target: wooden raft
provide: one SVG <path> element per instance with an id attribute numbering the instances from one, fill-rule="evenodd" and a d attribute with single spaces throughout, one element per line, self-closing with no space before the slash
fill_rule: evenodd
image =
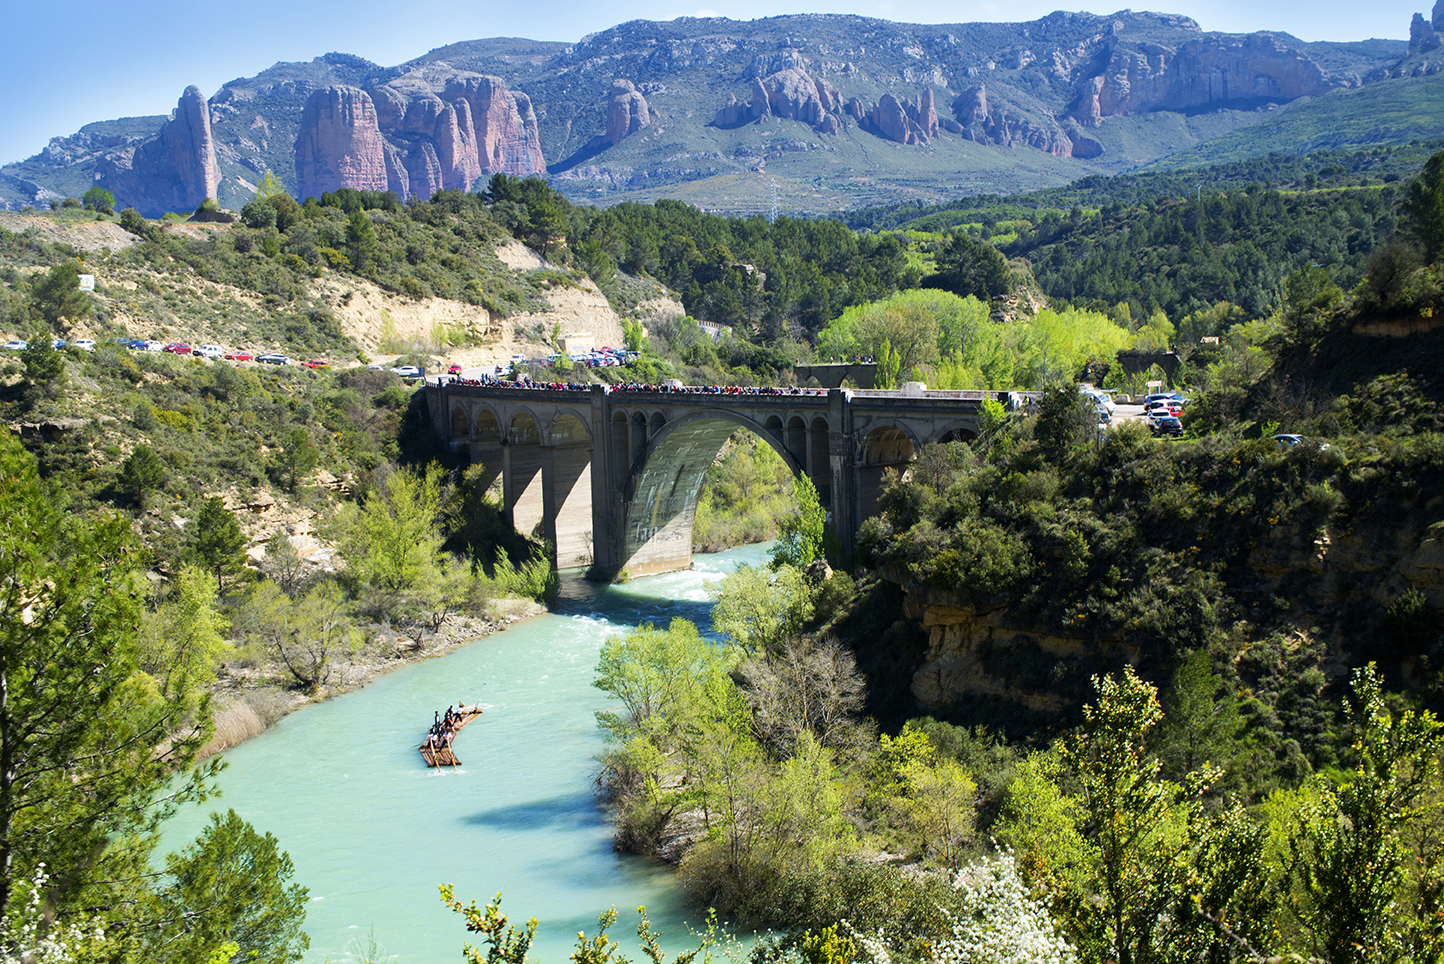
<path id="1" fill-rule="evenodd" d="M 418 748 L 422 758 L 428 767 L 450 766 L 455 767 L 461 765 L 461 761 L 455 756 L 452 746 L 434 747 L 424 743 Z M 482 708 L 478 706 L 473 708 L 462 707 L 458 713 L 452 736 L 453 745 L 456 736 L 468 723 L 482 715 Z"/>

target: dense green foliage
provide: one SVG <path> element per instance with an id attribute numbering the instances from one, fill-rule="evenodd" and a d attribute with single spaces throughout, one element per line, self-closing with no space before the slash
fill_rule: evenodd
<path id="1" fill-rule="evenodd" d="M 172 631 L 163 637 L 175 650 L 161 656 L 138 635 L 138 574 L 129 520 L 108 514 L 83 519 L 57 510 L 52 489 L 41 485 L 33 459 L 8 434 L 0 442 L 0 513 L 5 529 L 0 552 L 0 787 L 0 940 L 7 958 L 23 959 L 47 938 L 24 891 L 44 892 L 46 918 L 62 917 L 62 930 L 88 946 L 71 948 L 93 960 L 136 961 L 199 959 L 232 940 L 263 951 L 276 964 L 297 959 L 308 943 L 299 929 L 304 912 L 305 889 L 288 887 L 289 860 L 232 813 L 225 823 L 225 845 L 213 830 L 202 835 L 194 852 L 170 856 L 164 875 L 149 872 L 162 821 L 182 803 L 204 798 L 217 765 L 196 765 L 197 754 L 210 735 L 209 684 L 215 678 L 213 653 L 187 658 L 185 637 Z M 208 594 L 202 585 L 173 623 L 207 621 Z M 247 851 L 244 859 L 218 860 L 217 845 Z M 214 901 L 218 888 L 245 895 L 243 900 Z M 208 882 L 198 893 L 191 877 L 202 866 Z M 177 959 L 170 954 L 181 934 L 189 951 Z"/>

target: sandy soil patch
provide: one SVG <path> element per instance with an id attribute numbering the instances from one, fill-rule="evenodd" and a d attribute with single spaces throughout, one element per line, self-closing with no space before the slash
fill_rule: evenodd
<path id="1" fill-rule="evenodd" d="M 0 226 L 12 232 L 21 233 L 34 228 L 47 240 L 63 242 L 85 251 L 120 250 L 127 248 L 136 242 L 136 237 L 111 221 L 64 221 L 48 215 L 34 215 L 10 212 L 0 212 Z"/>

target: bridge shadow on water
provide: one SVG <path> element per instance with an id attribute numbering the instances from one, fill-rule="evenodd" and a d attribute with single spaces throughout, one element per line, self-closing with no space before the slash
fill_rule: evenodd
<path id="1" fill-rule="evenodd" d="M 701 593 L 701 575 L 697 574 L 698 587 L 691 594 L 702 598 L 667 598 L 651 595 L 630 585 L 616 586 L 589 581 L 576 574 L 562 573 L 560 581 L 560 595 L 550 605 L 551 612 L 557 615 L 595 617 L 626 626 L 637 626 L 647 622 L 661 627 L 678 618 L 690 621 L 705 635 L 712 636 L 711 614 L 714 601 Z M 721 581 L 722 573 L 707 574 L 709 580 Z"/>
<path id="2" fill-rule="evenodd" d="M 609 821 L 590 790 L 481 811 L 460 818 L 467 825 L 511 830 L 544 829 L 555 827 L 567 828 L 607 826 Z"/>

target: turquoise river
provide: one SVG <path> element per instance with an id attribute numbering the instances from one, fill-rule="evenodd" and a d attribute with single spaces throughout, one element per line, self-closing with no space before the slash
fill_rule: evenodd
<path id="1" fill-rule="evenodd" d="M 644 904 L 670 955 L 689 946 L 687 924 L 701 923 L 685 906 L 669 870 L 652 861 L 613 853 L 608 821 L 592 790 L 601 740 L 593 715 L 608 699 L 590 685 L 603 639 L 644 622 L 663 624 L 682 616 L 710 631 L 710 602 L 704 585 L 743 563 L 763 560 L 764 545 L 698 557 L 693 571 L 638 579 L 624 586 L 602 587 L 564 576 L 562 597 L 550 612 L 436 658 L 402 667 L 356 692 L 303 709 L 227 754 L 221 796 L 175 817 L 166 838 L 173 848 L 194 837 L 212 809 L 233 808 L 260 830 L 273 833 L 295 863 L 295 880 L 310 889 L 307 962 L 350 961 L 373 940 L 397 964 L 459 962 L 466 934 L 462 919 L 439 903 L 438 883 L 452 883 L 463 902 L 503 894 L 502 910 L 517 924 L 535 915 L 540 923 L 531 959 L 539 964 L 566 964 L 579 929 L 594 932 L 597 914 L 614 905 L 621 916 L 611 932 L 636 960 L 635 909 Z M 462 703 L 480 702 L 487 711 L 457 737 L 456 753 L 465 764 L 456 770 L 427 770 L 416 749 L 436 710 Z"/>

